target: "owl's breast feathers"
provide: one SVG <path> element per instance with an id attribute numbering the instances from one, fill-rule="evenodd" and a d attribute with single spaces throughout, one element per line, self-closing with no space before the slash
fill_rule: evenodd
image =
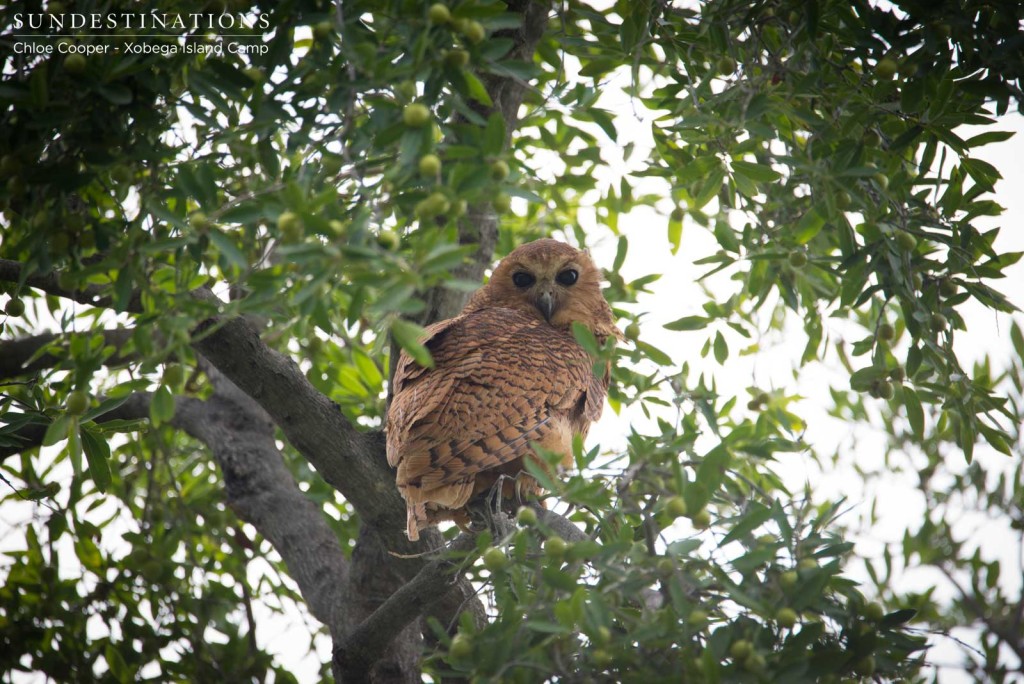
<path id="1" fill-rule="evenodd" d="M 531 442 L 564 456 L 564 465 L 570 465 L 573 434 L 585 435 L 592 421 L 599 419 L 608 385 L 608 371 L 597 377 L 592 370 L 594 361 L 567 331 L 513 309 L 494 307 L 473 311 L 428 327 L 425 343 L 434 359 L 434 368 L 423 368 L 402 352 L 395 374 L 393 398 L 388 414 L 387 453 L 389 464 L 397 468 L 397 484 L 409 507 L 409 539 L 418 538 L 418 529 L 432 521 L 427 510 L 461 509 L 473 495 L 489 487 L 500 474 L 515 474 L 522 470 L 521 458 L 532 455 Z"/>

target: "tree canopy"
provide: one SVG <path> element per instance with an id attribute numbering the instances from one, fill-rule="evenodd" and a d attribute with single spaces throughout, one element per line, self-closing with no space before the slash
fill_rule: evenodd
<path id="1" fill-rule="evenodd" d="M 143 2 L 29 2 L 2 7 L 0 321 L 0 514 L 10 526 L 0 567 L 0 671 L 38 673 L 58 681 L 297 681 L 279 653 L 310 651 L 324 676 L 346 681 L 831 681 L 941 677 L 927 650 L 943 640 L 967 642 L 957 655 L 971 677 L 1006 682 L 1022 673 L 1024 601 L 1018 577 L 964 534 L 964 512 L 987 519 L 1018 546 L 1024 521 L 1021 451 L 1024 337 L 998 281 L 1021 257 L 997 244 L 999 172 L 977 150 L 1010 139 L 998 117 L 1022 107 L 1024 4 L 807 0 L 675 2 L 307 0 Z M 552 495 L 547 509 L 526 506 L 501 534 L 435 528 L 410 544 L 382 433 L 391 367 L 400 348 L 429 365 L 422 327 L 456 314 L 498 256 L 542 235 L 585 245 L 610 244 L 605 293 L 628 340 L 614 348 L 576 331 L 579 344 L 614 367 L 608 405 L 633 422 L 613 445 L 575 444 L 576 469 L 557 478 L 535 469 Z M 908 474 L 926 511 L 874 557 L 861 552 L 848 506 L 778 474 L 786 458 L 842 468 L 859 449 L 879 449 L 877 470 L 851 470 L 866 481 Z M 794 370 L 822 374 L 830 419 L 873 435 L 830 453 L 806 439 L 809 416 L 794 383 L 725 382 L 727 367 L 781 343 L 790 348 Z M 676 301 L 657 345 L 645 304 L 660 289 L 658 272 L 626 279 L 622 264 L 648 247 L 636 221 L 702 270 L 700 301 Z M 955 341 L 972 306 L 1015 353 L 967 362 Z M 264 635 L 298 607 L 311 635 L 280 648 Z M 701 354 L 681 359 L 676 344 L 701 339 Z M 689 249 L 698 230 L 714 238 L 706 253 Z M 607 103 L 617 92 L 633 113 L 619 118 Z M 651 142 L 619 144 L 627 127 Z M 912 586 L 900 579 L 915 570 L 930 573 Z"/>

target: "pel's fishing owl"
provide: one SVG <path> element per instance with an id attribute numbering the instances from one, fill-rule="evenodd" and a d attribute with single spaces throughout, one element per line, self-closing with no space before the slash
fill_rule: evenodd
<path id="1" fill-rule="evenodd" d="M 397 485 L 407 504 L 407 536 L 416 541 L 422 528 L 442 520 L 468 521 L 464 506 L 477 495 L 490 490 L 500 476 L 516 477 L 524 471 L 523 458 L 536 458 L 531 443 L 563 456 L 562 466 L 571 466 L 573 435 L 585 436 L 591 423 L 600 417 L 609 379 L 608 367 L 599 375 L 594 375 L 594 360 L 577 342 L 570 327 L 575 321 L 586 326 L 602 344 L 609 336 L 622 339 L 600 287 L 601 274 L 587 253 L 549 238 L 521 245 L 499 263 L 488 283 L 474 294 L 458 316 L 429 326 L 423 342 L 433 356 L 434 368 L 425 368 L 402 352 L 393 380 L 393 399 L 388 413 L 387 454 L 389 463 L 397 469 Z M 524 477 L 527 489 L 537 492 L 534 478 Z"/>

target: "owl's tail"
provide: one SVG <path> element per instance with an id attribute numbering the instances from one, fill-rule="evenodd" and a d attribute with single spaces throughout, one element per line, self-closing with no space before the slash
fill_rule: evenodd
<path id="1" fill-rule="evenodd" d="M 410 541 L 417 541 L 419 538 L 419 530 L 429 524 L 426 511 L 426 506 L 424 502 L 407 503 L 407 536 Z"/>

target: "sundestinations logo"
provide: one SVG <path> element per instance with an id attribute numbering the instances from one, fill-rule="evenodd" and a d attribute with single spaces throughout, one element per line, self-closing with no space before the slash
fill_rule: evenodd
<path id="1" fill-rule="evenodd" d="M 268 15 L 224 12 L 220 13 L 124 12 L 50 12 L 38 13 L 14 13 L 10 35 L 16 39 L 13 46 L 16 54 L 44 55 L 81 53 L 86 54 L 159 54 L 164 55 L 205 53 L 219 55 L 226 53 L 266 54 L 268 48 L 261 40 L 263 32 L 271 28 Z M 67 38 L 92 38 L 89 42 L 74 43 Z M 179 39 L 168 43 L 168 38 Z"/>
<path id="2" fill-rule="evenodd" d="M 68 30 L 117 30 L 124 29 L 174 31 L 219 31 L 239 29 L 267 30 L 270 26 L 269 17 L 262 15 L 248 16 L 244 14 L 221 13 L 217 14 L 192 13 L 188 14 L 151 12 L 147 13 L 129 13 L 125 12 L 105 13 L 17 13 L 13 14 L 13 27 L 16 31 L 29 30 L 58 32 Z"/>

